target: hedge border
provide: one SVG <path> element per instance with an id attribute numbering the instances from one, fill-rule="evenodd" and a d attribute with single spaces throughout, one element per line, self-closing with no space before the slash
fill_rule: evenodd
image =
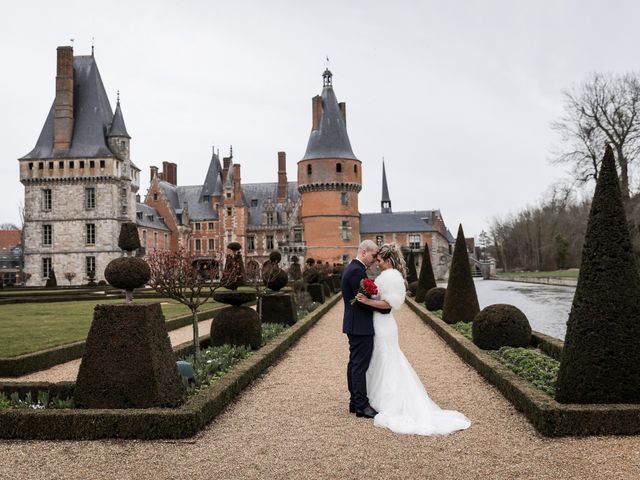
<path id="1" fill-rule="evenodd" d="M 336 294 L 332 298 L 287 329 L 284 333 L 239 363 L 229 372 L 209 387 L 203 390 L 190 399 L 182 406 L 175 409 L 137 409 L 115 410 L 46 409 L 40 410 L 7 409 L 0 411 L 0 439 L 72 440 L 89 440 L 107 438 L 148 439 L 172 439 L 192 437 L 210 422 L 248 385 L 277 360 L 323 316 L 337 303 L 341 296 Z M 0 390 L 5 386 L 14 390 L 18 388 L 33 389 L 35 384 L 12 384 L 1 385 Z M 52 390 L 68 389 L 73 383 L 50 385 Z"/>
<path id="2" fill-rule="evenodd" d="M 0 358 L 0 377 L 17 377 L 49 368 L 56 365 L 77 359 L 83 356 L 85 345 L 85 340 L 52 348 L 13 357 Z M 192 318 L 191 313 L 186 315 L 170 319 L 166 321 L 167 332 L 192 324 Z M 227 305 L 221 305 L 213 308 L 213 309 L 198 313 L 198 320 L 201 321 L 212 318 L 215 312 Z"/>
<path id="3" fill-rule="evenodd" d="M 512 403 L 516 409 L 523 413 L 540 434 L 550 437 L 604 435 L 631 435 L 640 433 L 640 405 L 616 404 L 560 404 L 525 380 L 521 378 L 497 361 L 439 318 L 408 297 L 406 302 L 411 309 L 452 348 L 455 353 L 502 393 L 504 397 Z M 563 343 L 537 332 L 536 337 L 531 343 L 542 349 L 548 348 L 558 353 L 558 343 Z"/>

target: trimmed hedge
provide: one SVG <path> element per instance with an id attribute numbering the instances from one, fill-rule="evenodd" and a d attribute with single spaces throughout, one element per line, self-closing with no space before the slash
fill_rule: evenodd
<path id="1" fill-rule="evenodd" d="M 9 358 L 0 358 L 0 376 L 5 377 L 16 377 L 43 370 L 62 363 L 81 358 L 84 352 L 85 345 L 85 341 L 79 341 L 74 343 L 32 353 Z M 166 327 L 168 331 L 174 330 L 192 324 L 192 318 L 191 313 L 183 316 L 172 319 L 166 321 Z M 210 310 L 198 313 L 198 320 L 201 321 L 212 318 L 217 310 L 226 307 L 223 305 Z"/>
<path id="2" fill-rule="evenodd" d="M 479 372 L 486 380 L 497 388 L 532 424 L 542 435 L 554 437 L 559 436 L 622 435 L 640 434 L 640 404 L 562 404 L 556 401 L 490 356 L 488 352 L 482 351 L 452 327 L 409 298 L 405 301 L 409 307 L 430 327 L 467 363 Z"/>
<path id="3" fill-rule="evenodd" d="M 72 409 L 57 410 L 53 409 L 34 410 L 22 409 L 9 409 L 0 411 L 0 438 L 9 439 L 71 440 L 84 440 L 105 438 L 170 439 L 185 438 L 193 436 L 210 422 L 248 385 L 278 359 L 330 309 L 339 301 L 341 295 L 335 295 L 324 304 L 289 328 L 279 337 L 253 353 L 220 379 L 191 398 L 182 406 L 175 409 L 86 410 Z M 28 388 L 23 384 L 0 385 L 0 391 L 8 391 L 4 388 Z"/>

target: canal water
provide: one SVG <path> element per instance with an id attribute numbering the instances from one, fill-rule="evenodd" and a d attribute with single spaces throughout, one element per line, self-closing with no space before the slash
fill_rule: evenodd
<path id="1" fill-rule="evenodd" d="M 566 329 L 566 324 L 576 287 L 555 286 L 493 280 L 474 279 L 479 303 L 481 309 L 491 304 L 502 303 L 510 304 L 515 306 L 525 313 L 533 330 L 564 340 Z"/>

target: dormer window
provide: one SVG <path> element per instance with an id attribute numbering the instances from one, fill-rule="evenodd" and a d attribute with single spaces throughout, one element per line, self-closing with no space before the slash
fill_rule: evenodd
<path id="1" fill-rule="evenodd" d="M 210 196 L 208 195 L 204 195 L 203 198 L 204 202 L 209 202 L 210 200 Z"/>
<path id="2" fill-rule="evenodd" d="M 226 198 L 229 199 L 231 198 L 231 192 L 227 192 L 226 194 Z"/>
<path id="3" fill-rule="evenodd" d="M 137 218 L 138 220 L 142 220 L 143 218 L 143 212 L 136 212 Z"/>
<path id="4" fill-rule="evenodd" d="M 159 193 L 155 192 L 153 194 L 153 200 L 156 201 L 158 200 L 158 194 Z"/>
<path id="5" fill-rule="evenodd" d="M 266 221 L 267 225 L 273 225 L 274 217 L 273 213 L 271 212 L 267 212 L 266 215 Z"/>
<path id="6" fill-rule="evenodd" d="M 251 199 L 251 207 L 257 207 L 258 205 L 258 199 Z"/>

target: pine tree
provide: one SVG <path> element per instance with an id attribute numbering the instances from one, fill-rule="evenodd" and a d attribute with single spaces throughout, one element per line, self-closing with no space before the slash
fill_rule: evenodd
<path id="1" fill-rule="evenodd" d="M 607 146 L 598 177 L 586 232 L 577 287 L 568 321 L 564 347 L 556 386 L 556 399 L 563 403 L 640 403 L 640 283 L 640 279 L 632 250 L 612 148 Z"/>
<path id="2" fill-rule="evenodd" d="M 415 297 L 416 302 L 421 303 L 425 301 L 426 292 L 432 288 L 437 286 L 431 262 L 431 257 L 428 244 L 426 242 L 425 245 L 422 262 L 419 276 L 417 289 Z"/>
<path id="3" fill-rule="evenodd" d="M 460 225 L 458 230 L 445 298 L 442 317 L 444 321 L 451 324 L 459 322 L 471 322 L 480 310 L 474 283 L 471 273 L 466 243 L 462 225 Z"/>

